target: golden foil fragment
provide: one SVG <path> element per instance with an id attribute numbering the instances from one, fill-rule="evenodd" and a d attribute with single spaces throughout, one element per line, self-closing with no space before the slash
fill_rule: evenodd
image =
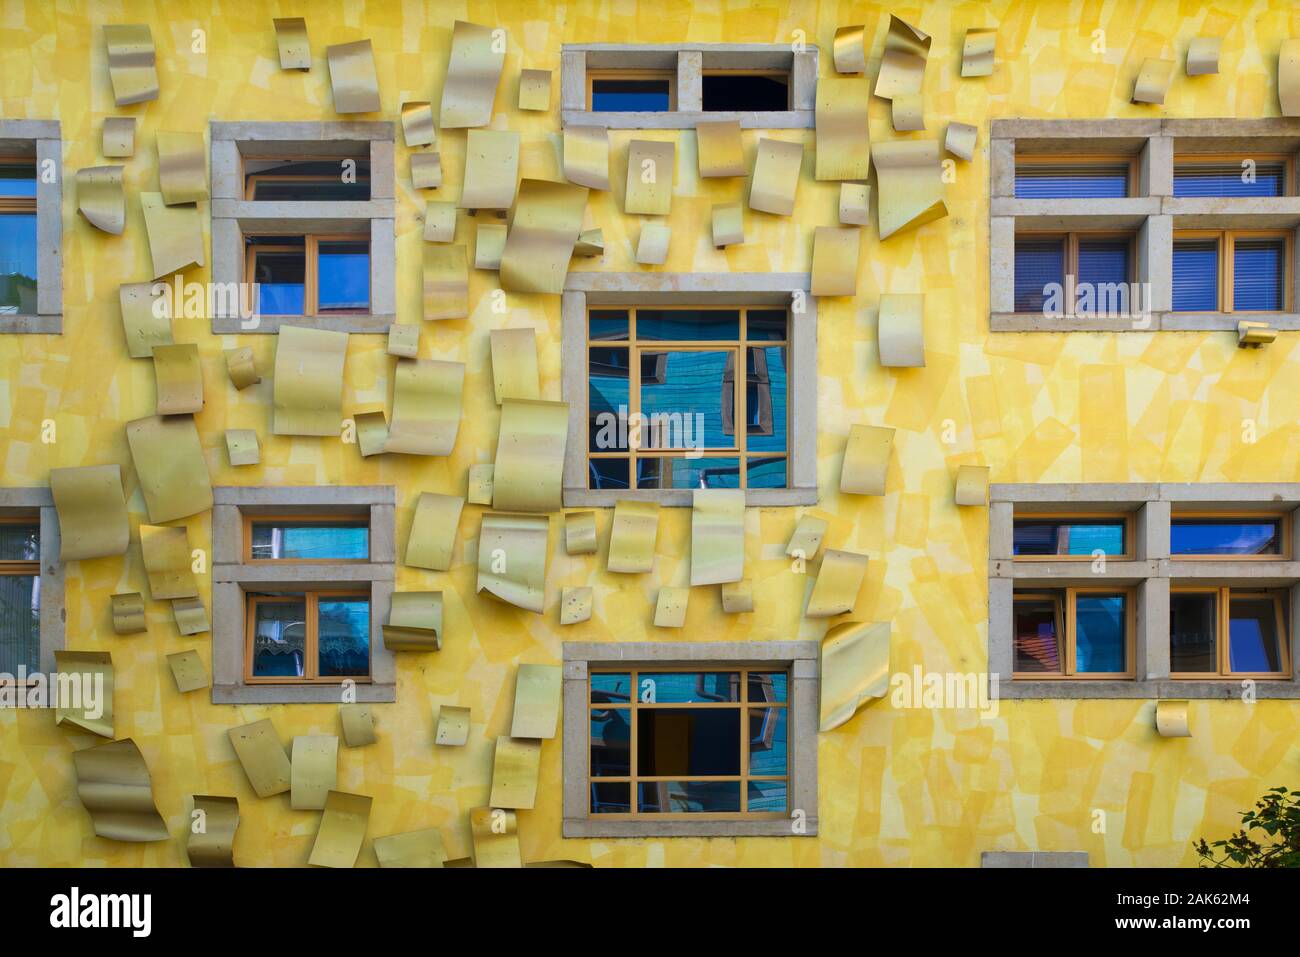
<path id="1" fill-rule="evenodd" d="M 714 204 L 712 211 L 712 239 L 714 247 L 721 248 L 731 245 L 743 244 L 745 240 L 744 227 L 743 206 L 739 203 L 729 203 L 725 204 Z"/>
<path id="2" fill-rule="evenodd" d="M 110 599 L 114 632 L 119 635 L 142 633 L 147 630 L 144 599 L 140 592 L 113 594 Z"/>
<path id="3" fill-rule="evenodd" d="M 347 747 L 352 748 L 368 746 L 376 742 L 372 705 L 368 703 L 342 703 L 340 707 L 340 718 L 344 743 Z"/>
<path id="4" fill-rule="evenodd" d="M 418 592 L 396 592 L 392 593 L 389 617 L 383 627 L 384 645 L 391 651 L 437 651 L 441 649 L 443 628 L 443 594 L 439 591 L 422 591 Z"/>
<path id="5" fill-rule="evenodd" d="M 793 214 L 803 153 L 803 144 L 764 138 L 759 138 L 749 196 L 749 206 L 753 209 L 778 215 L 788 216 Z"/>
<path id="6" fill-rule="evenodd" d="M 590 586 L 580 586 L 572 588 L 564 588 L 561 595 L 560 622 L 562 626 L 575 624 L 590 620 L 592 614 L 594 597 L 593 590 Z"/>
<path id="7" fill-rule="evenodd" d="M 171 601 L 174 620 L 177 626 L 179 634 L 186 636 L 203 633 L 210 630 L 210 626 L 205 608 L 200 597 L 175 599 Z"/>
<path id="8" fill-rule="evenodd" d="M 495 95 L 505 59 L 505 42 L 495 37 L 493 28 L 456 19 L 453 25 L 452 41 L 441 97 L 439 126 L 444 129 L 486 126 L 491 122 Z"/>
<path id="9" fill-rule="evenodd" d="M 973 125 L 953 121 L 948 124 L 945 136 L 945 150 L 950 154 L 966 161 L 972 161 L 977 143 L 978 135 L 978 128 Z"/>
<path id="10" fill-rule="evenodd" d="M 882 239 L 906 229 L 913 228 L 946 216 L 948 212 L 943 197 L 941 150 L 936 140 L 910 140 L 876 144 L 873 154 L 877 174 L 879 234 Z"/>
<path id="11" fill-rule="evenodd" d="M 561 294 L 563 290 L 570 259 L 581 231 L 588 193 L 587 188 L 566 183 L 529 179 L 522 179 L 500 263 L 502 289 L 513 292 Z"/>
<path id="12" fill-rule="evenodd" d="M 1270 327 L 1269 322 L 1263 321 L 1239 320 L 1237 326 L 1239 348 L 1253 347 L 1258 348 L 1273 342 L 1277 337 L 1279 330 Z"/>
<path id="13" fill-rule="evenodd" d="M 510 736 L 519 739 L 554 739 L 559 716 L 562 678 L 562 669 L 559 665 L 521 664 L 517 668 L 513 715 Z"/>
<path id="14" fill-rule="evenodd" d="M 609 165 L 610 153 L 608 131 L 605 127 L 569 127 L 563 129 L 563 170 L 565 178 L 574 184 L 600 190 L 610 190 Z"/>
<path id="15" fill-rule="evenodd" d="M 721 585 L 721 603 L 724 612 L 731 614 L 752 612 L 754 607 L 752 579 L 747 578 L 736 582 L 725 583 Z"/>
<path id="16" fill-rule="evenodd" d="M 120 235 L 124 232 L 126 199 L 123 184 L 123 165 L 82 168 L 76 174 L 78 210 L 91 224 L 100 230 L 113 235 Z"/>
<path id="17" fill-rule="evenodd" d="M 741 489 L 696 489 L 693 493 L 691 528 L 691 586 L 740 581 L 744 577 L 745 509 L 745 492 Z"/>
<path id="18" fill-rule="evenodd" d="M 185 693 L 210 687 L 209 678 L 199 653 L 193 649 L 167 655 L 167 661 L 178 692 Z"/>
<path id="19" fill-rule="evenodd" d="M 1189 718 L 1190 703 L 1186 700 L 1161 700 L 1156 703 L 1155 717 L 1156 727 L 1159 735 L 1163 737 L 1191 737 Z"/>
<path id="20" fill-rule="evenodd" d="M 665 586 L 660 588 L 657 598 L 654 620 L 655 627 L 666 628 L 680 628 L 684 626 L 685 622 L 690 593 L 690 588 Z"/>
<path id="21" fill-rule="evenodd" d="M 986 466 L 960 465 L 958 471 L 955 489 L 955 504 L 962 506 L 987 506 L 990 469 Z"/>
<path id="22" fill-rule="evenodd" d="M 1280 111 L 1283 117 L 1300 117 L 1300 39 L 1294 38 L 1282 39 L 1279 50 L 1278 65 L 1278 91 Z"/>
<path id="23" fill-rule="evenodd" d="M 924 118 L 924 100 L 922 94 L 902 94 L 894 97 L 891 104 L 891 116 L 893 129 L 898 132 L 921 131 L 925 129 Z"/>
<path id="24" fill-rule="evenodd" d="M 1219 60 L 1221 39 L 1217 37 L 1202 37 L 1195 37 L 1190 41 L 1186 57 L 1185 71 L 1188 76 L 1206 75 L 1217 74 L 1219 70 Z"/>
<path id="25" fill-rule="evenodd" d="M 460 244 L 444 246 L 425 244 L 423 259 L 423 302 L 422 315 L 425 320 L 434 320 L 464 318 L 468 316 L 468 268 L 465 246 Z"/>
<path id="26" fill-rule="evenodd" d="M 454 447 L 460 424 L 465 368 L 464 363 L 436 360 L 397 360 L 394 378 L 394 395 L 391 421 L 385 451 L 419 455 L 448 456 Z"/>
<path id="27" fill-rule="evenodd" d="M 520 74 L 518 96 L 518 108 L 522 111 L 548 111 L 550 107 L 552 75 L 550 70 L 530 69 L 523 69 Z"/>
<path id="28" fill-rule="evenodd" d="M 119 464 L 51 469 L 49 477 L 51 492 L 59 522 L 60 538 L 60 561 L 66 562 L 125 554 L 129 544 L 130 528 Z"/>
<path id="29" fill-rule="evenodd" d="M 870 495 L 884 495 L 890 454 L 895 432 L 894 428 L 856 424 L 851 427 L 842 464 L 840 491 L 844 493 Z"/>
<path id="30" fill-rule="evenodd" d="M 604 251 L 603 233 L 599 227 L 580 232 L 579 238 L 573 249 L 573 256 L 578 257 L 598 257 L 603 255 Z"/>
<path id="31" fill-rule="evenodd" d="M 502 256 L 507 240 L 508 230 L 506 225 L 498 224 L 482 223 L 477 225 L 475 239 L 475 268 L 492 271 L 500 269 Z"/>
<path id="32" fill-rule="evenodd" d="M 891 15 L 880 66 L 874 91 L 876 96 L 889 99 L 902 95 L 921 93 L 928 54 L 932 38 L 896 16 Z"/>
<path id="33" fill-rule="evenodd" d="M 739 120 L 719 121 L 700 121 L 696 126 L 699 177 L 703 178 L 718 177 L 734 177 L 746 175 L 741 127 Z"/>
<path id="34" fill-rule="evenodd" d="M 565 541 L 567 555 L 594 554 L 597 550 L 597 532 L 595 511 L 580 511 L 565 513 Z"/>
<path id="35" fill-rule="evenodd" d="M 494 808 L 531 809 L 535 804 L 542 746 L 540 741 L 499 736 L 496 741 L 490 798 L 488 803 Z"/>
<path id="36" fill-rule="evenodd" d="M 1176 66 L 1174 61 L 1155 58 L 1147 58 L 1143 62 L 1136 80 L 1131 101 L 1136 104 L 1142 103 L 1159 105 L 1163 104 Z"/>
<path id="37" fill-rule="evenodd" d="M 841 74 L 860 74 L 866 72 L 866 58 L 864 38 L 866 28 L 862 25 L 837 28 L 833 42 L 833 60 L 835 71 Z"/>
<path id="38" fill-rule="evenodd" d="M 425 101 L 402 102 L 401 109 L 401 123 L 403 131 L 404 142 L 407 148 L 435 145 L 437 137 L 431 103 Z"/>
<path id="39" fill-rule="evenodd" d="M 643 221 L 639 236 L 635 262 L 644 265 L 661 265 L 665 263 L 671 238 L 671 228 L 667 223 L 655 221 Z"/>
<path id="40" fill-rule="evenodd" d="M 878 350 L 880 365 L 884 367 L 925 367 L 924 338 L 924 295 L 881 294 L 878 319 Z"/>
<path id="41" fill-rule="evenodd" d="M 151 358 L 154 345 L 173 343 L 169 302 L 167 296 L 155 295 L 153 282 L 123 284 L 119 285 L 119 298 L 124 334 L 128 353 L 131 358 Z"/>
<path id="42" fill-rule="evenodd" d="M 544 515 L 486 513 L 482 516 L 478 547 L 478 572 L 476 592 L 487 591 L 501 600 L 525 610 L 542 613 L 544 605 L 545 569 L 549 548 L 549 517 Z"/>
<path id="43" fill-rule="evenodd" d="M 495 399 L 498 406 L 506 399 L 538 399 L 540 394 L 535 330 L 531 327 L 519 328 L 499 328 L 490 330 L 490 345 Z"/>
<path id="44" fill-rule="evenodd" d="M 627 174 L 624 202 L 624 213 L 632 214 L 667 216 L 671 211 L 675 158 L 675 141 L 662 142 L 633 139 L 629 144 Z"/>
<path id="45" fill-rule="evenodd" d="M 334 735 L 300 735 L 293 737 L 291 767 L 291 808 L 295 810 L 315 810 L 324 809 L 327 795 L 337 787 L 337 765 L 338 737 Z"/>
<path id="46" fill-rule="evenodd" d="M 493 483 L 494 467 L 491 463 L 471 465 L 468 474 L 467 502 L 471 504 L 484 505 L 491 505 L 493 490 Z"/>
<path id="47" fill-rule="evenodd" d="M 443 182 L 440 153 L 436 152 L 414 153 L 410 155 L 410 165 L 412 185 L 414 189 L 436 189 L 441 187 Z"/>
<path id="48" fill-rule="evenodd" d="M 195 814 L 191 815 L 186 847 L 187 855 L 191 867 L 233 867 L 233 844 L 239 821 L 239 810 L 237 798 L 232 797 L 201 795 L 193 795 L 193 807 Z"/>
<path id="49" fill-rule="evenodd" d="M 522 861 L 518 838 L 516 813 L 500 808 L 486 807 L 470 810 L 470 818 L 474 855 L 474 867 L 479 868 L 522 868 Z"/>
<path id="50" fill-rule="evenodd" d="M 262 798 L 289 791 L 291 787 L 291 763 L 270 719 L 262 719 L 251 723 L 229 729 L 228 734 L 237 756 L 250 784 L 258 796 Z"/>
<path id="51" fill-rule="evenodd" d="M 192 557 L 186 528 L 182 526 L 173 527 L 142 524 L 139 528 L 140 540 L 143 562 L 148 578 L 151 598 L 155 601 L 199 596 L 198 587 L 192 567 Z"/>
<path id="52" fill-rule="evenodd" d="M 138 747 L 130 737 L 73 752 L 73 759 L 77 782 L 78 797 L 91 816 L 96 837 L 129 842 L 146 842 L 166 840 L 168 836 L 166 825 L 154 802 L 148 768 Z"/>
<path id="53" fill-rule="evenodd" d="M 330 790 L 326 799 L 319 829 L 308 862 L 312 866 L 343 868 L 354 867 L 364 839 L 372 804 L 372 797 Z"/>
<path id="54" fill-rule="evenodd" d="M 426 202 L 423 235 L 424 242 L 451 243 L 455 237 L 457 214 L 456 203 L 449 201 L 431 201 Z"/>
<path id="55" fill-rule="evenodd" d="M 568 403 L 506 398 L 502 402 L 493 480 L 493 508 L 498 510 L 534 512 L 557 511 L 562 508 L 562 480 L 568 428 Z"/>
<path id="56" fill-rule="evenodd" d="M 858 262 L 861 230 L 856 227 L 817 226 L 814 231 L 812 262 L 811 293 L 815 296 L 856 296 Z"/>
<path id="57" fill-rule="evenodd" d="M 106 738 L 114 738 L 114 711 L 113 707 L 114 673 L 111 654 L 106 652 L 54 651 L 57 678 L 51 683 L 55 706 L 55 726 L 67 725 Z"/>
<path id="58" fill-rule="evenodd" d="M 413 359 L 418 358 L 420 333 L 420 326 L 413 324 L 394 324 L 389 326 L 387 340 L 387 353 L 394 356 Z"/>
<path id="59" fill-rule="evenodd" d="M 353 417 L 357 446 L 362 457 L 367 457 L 385 452 L 388 433 L 387 423 L 382 408 L 354 412 Z"/>
<path id="60" fill-rule="evenodd" d="M 963 46 L 963 54 L 961 76 L 966 77 L 988 76 L 993 73 L 997 32 L 995 28 L 971 28 L 966 31 Z"/>
<path id="61" fill-rule="evenodd" d="M 103 120 L 101 151 L 106 158 L 128 158 L 133 157 L 135 146 L 136 117 L 107 117 Z"/>
<path id="62" fill-rule="evenodd" d="M 156 135 L 159 184 L 164 203 L 168 206 L 206 201 L 209 197 L 206 164 L 206 148 L 202 133 L 159 131 Z"/>
<path id="63" fill-rule="evenodd" d="M 463 746 L 467 741 L 470 729 L 471 708 L 458 706 L 440 705 L 435 740 L 436 744 L 442 746 Z"/>
<path id="64" fill-rule="evenodd" d="M 378 80 L 371 40 L 363 40 L 327 46 L 326 53 L 335 112 L 341 114 L 378 112 L 381 108 Z"/>
<path id="65" fill-rule="evenodd" d="M 116 106 L 123 106 L 158 99 L 159 83 L 156 68 L 156 56 L 150 27 L 146 24 L 104 25 L 104 35 L 107 48 L 110 77 Z"/>
<path id="66" fill-rule="evenodd" d="M 825 520 L 810 514 L 805 514 L 799 518 L 795 529 L 788 542 L 785 551 L 785 555 L 807 560 L 813 559 L 820 548 L 828 526 Z"/>
<path id="67" fill-rule="evenodd" d="M 211 508 L 213 500 L 210 478 L 196 426 L 191 416 L 151 416 L 128 422 L 125 428 L 133 462 L 145 501 L 150 523 L 160 523 L 188 517 Z"/>
<path id="68" fill-rule="evenodd" d="M 659 504 L 654 502 L 619 500 L 615 505 L 607 561 L 607 571 L 617 573 L 643 573 L 651 571 L 656 547 L 659 519 Z"/>
<path id="69" fill-rule="evenodd" d="M 869 89 L 859 77 L 825 77 L 820 80 L 817 87 L 815 117 L 816 129 L 815 180 L 866 180 L 870 168 L 870 148 L 867 117 Z"/>
<path id="70" fill-rule="evenodd" d="M 281 327 L 277 336 L 273 386 L 273 431 L 275 435 L 339 436 L 341 431 L 343 379 L 348 343 L 348 333 L 321 329 L 286 325 Z"/>
<path id="71" fill-rule="evenodd" d="M 445 571 L 450 568 L 454 545 L 464 501 L 461 497 L 423 491 L 418 498 L 409 536 L 404 562 L 408 566 L 440 571 Z"/>
<path id="72" fill-rule="evenodd" d="M 866 573 L 868 557 L 857 553 L 827 548 L 824 553 L 816 580 L 805 613 L 808 618 L 829 617 L 852 611 Z"/>
<path id="73" fill-rule="evenodd" d="M 254 353 L 251 347 L 240 347 L 224 350 L 227 371 L 231 382 L 237 390 L 242 390 L 261 381 L 261 377 L 257 374 L 254 357 Z"/>
<path id="74" fill-rule="evenodd" d="M 447 858 L 440 832 L 436 829 L 430 828 L 373 839 L 373 848 L 381 868 L 441 868 Z"/>
<path id="75" fill-rule="evenodd" d="M 272 18 L 276 35 L 281 70 L 293 70 L 308 71 L 311 66 L 311 54 L 305 19 L 297 16 L 297 18 Z"/>
<path id="76" fill-rule="evenodd" d="M 158 344 L 153 347 L 153 359 L 156 383 L 156 411 L 158 415 L 170 415 L 202 412 L 204 404 L 203 384 L 197 343 L 179 344 Z"/>
<path id="77" fill-rule="evenodd" d="M 514 203 L 518 185 L 519 133 L 507 131 L 471 130 L 467 133 L 465 170 L 459 208 L 473 210 L 508 210 Z"/>
<path id="78" fill-rule="evenodd" d="M 849 183 L 842 183 L 840 189 L 839 212 L 839 222 L 844 225 L 866 226 L 870 224 L 870 186 L 865 184 Z"/>
<path id="79" fill-rule="evenodd" d="M 195 266 L 205 266 L 205 259 L 202 220 L 197 205 L 166 206 L 161 193 L 141 192 L 140 198 L 151 257 L 153 278 L 158 279 Z"/>
<path id="80" fill-rule="evenodd" d="M 862 705 L 873 699 L 885 697 L 890 681 L 890 624 L 849 621 L 838 624 L 829 630 L 821 647 L 820 732 L 826 732 L 845 724 Z"/>

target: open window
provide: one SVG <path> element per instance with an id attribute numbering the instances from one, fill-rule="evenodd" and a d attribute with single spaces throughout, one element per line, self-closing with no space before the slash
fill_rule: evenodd
<path id="1" fill-rule="evenodd" d="M 1131 589 L 1100 586 L 1054 588 L 1017 590 L 1014 596 L 1014 677 L 1089 679 L 1133 678 L 1135 674 L 1135 599 Z"/>

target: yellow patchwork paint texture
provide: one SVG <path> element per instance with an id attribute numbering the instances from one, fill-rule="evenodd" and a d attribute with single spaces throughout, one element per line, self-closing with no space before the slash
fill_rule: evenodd
<path id="1" fill-rule="evenodd" d="M 715 588 L 694 588 L 683 628 L 654 628 L 655 596 L 689 581 L 691 510 L 665 507 L 651 574 L 609 575 L 603 564 L 613 510 L 597 509 L 598 554 L 566 554 L 561 515 L 552 514 L 545 614 L 530 614 L 476 591 L 478 530 L 485 505 L 466 504 L 447 573 L 397 566 L 399 590 L 443 592 L 442 651 L 398 657 L 397 703 L 374 705 L 375 745 L 339 749 L 337 791 L 374 797 L 359 865 L 375 865 L 372 838 L 436 827 L 451 860 L 471 854 L 470 811 L 488 804 L 496 739 L 510 734 L 517 664 L 559 664 L 564 640 L 611 642 L 819 639 L 840 620 L 892 622 L 894 672 L 986 670 L 988 509 L 955 507 L 952 484 L 959 464 L 989 465 L 995 482 L 1296 481 L 1300 471 L 1300 338 L 1285 331 L 1265 349 L 1241 349 L 1227 332 L 988 334 L 988 129 L 991 118 L 1275 117 L 1278 38 L 1300 35 L 1300 10 L 1290 2 L 909 2 L 893 6 L 781 0 L 365 3 L 145 2 L 5 2 L 0 34 L 0 117 L 62 122 L 63 335 L 0 335 L 0 465 L 5 486 L 47 486 L 51 468 L 120 463 L 134 543 L 126 555 L 67 564 L 67 649 L 113 654 L 115 737 L 138 744 L 171 839 L 142 845 L 99 839 L 77 795 L 72 753 L 100 740 L 54 723 L 53 712 L 0 710 L 0 866 L 180 866 L 194 793 L 239 798 L 235 862 L 248 866 L 305 866 L 322 814 L 254 795 L 229 741 L 228 729 L 268 717 L 286 748 L 295 736 L 339 734 L 338 705 L 213 706 L 207 690 L 178 694 L 166 655 L 197 648 L 210 671 L 210 633 L 181 638 L 169 603 L 147 600 L 147 634 L 115 635 L 109 596 L 148 590 L 137 541 L 147 513 L 123 426 L 155 411 L 153 363 L 127 357 L 117 286 L 152 278 L 140 193 L 158 190 L 158 131 L 208 133 L 207 120 L 399 120 L 403 101 L 438 101 L 456 18 L 504 29 L 509 40 L 491 128 L 520 133 L 519 177 L 562 181 L 561 43 L 806 42 L 820 47 L 820 76 L 833 76 L 832 43 L 837 28 L 863 22 L 871 83 L 893 11 L 933 37 L 923 88 L 927 134 L 893 134 L 888 100 L 870 98 L 871 141 L 940 136 L 949 119 L 979 127 L 977 152 L 946 188 L 947 217 L 880 242 L 874 223 L 862 230 L 856 298 L 823 298 L 818 308 L 818 480 L 826 546 L 870 556 L 853 613 L 814 621 L 801 616 L 812 578 L 794 569 L 783 548 L 803 508 L 747 509 L 744 576 L 753 580 L 754 613 L 724 614 Z M 1151 701 L 1004 701 L 992 719 L 970 711 L 893 708 L 886 697 L 819 739 L 819 834 L 812 838 L 569 840 L 561 838 L 561 736 L 543 741 L 536 807 L 517 812 L 524 861 L 571 859 L 600 866 L 773 865 L 977 866 L 984 850 L 1087 851 L 1094 866 L 1194 864 L 1193 839 L 1224 837 L 1267 786 L 1296 784 L 1300 762 L 1297 705 L 1284 701 L 1192 701 L 1192 738 L 1158 738 Z M 496 327 L 535 328 L 542 400 L 560 401 L 560 296 L 508 293 L 508 312 L 492 311 L 497 273 L 471 269 L 468 318 L 422 323 L 420 358 L 465 363 L 463 421 L 449 457 L 363 456 L 343 440 L 272 434 L 274 335 L 212 335 L 206 317 L 176 317 L 175 342 L 199 345 L 205 403 L 195 417 L 213 485 L 395 485 L 397 553 L 401 557 L 419 493 L 464 495 L 469 467 L 492 461 L 501 413 L 495 401 L 488 333 Z M 699 179 L 694 131 L 612 131 L 610 192 L 592 190 L 583 226 L 603 230 L 604 257 L 572 260 L 571 270 L 639 271 L 634 254 L 643 219 L 621 212 L 629 140 L 675 142 L 670 253 L 658 271 L 809 272 L 815 226 L 838 226 L 839 183 L 814 181 L 814 130 L 768 130 L 764 135 L 805 145 L 794 216 L 745 211 L 745 243 L 715 249 L 710 232 L 714 205 L 748 202 L 748 177 Z M 424 204 L 458 199 L 465 162 L 465 130 L 438 130 L 443 187 L 413 190 L 408 149 L 396 136 L 397 321 L 421 323 Z M 124 160 L 127 213 L 123 236 L 104 234 L 76 213 L 75 170 L 100 165 L 103 120 L 120 114 L 137 117 L 135 156 Z M 102 26 L 147 22 L 157 51 L 158 100 L 115 108 Z M 875 322 L 880 294 L 925 294 L 925 367 L 881 369 Z M 382 111 L 361 117 L 335 114 L 325 46 L 372 40 Z M 885 496 L 839 494 L 842 449 L 853 423 L 896 429 Z M 349 337 L 342 412 L 389 404 L 394 366 L 383 335 Z M 1144 58 L 1179 58 L 1196 35 L 1222 36 L 1219 74 L 1190 79 L 1178 68 L 1162 107 L 1129 103 Z M 280 70 L 273 17 L 304 11 L 313 54 L 311 71 Z M 991 77 L 959 77 L 965 30 L 997 26 L 997 62 Z M 556 86 L 548 113 L 517 110 L 520 70 L 550 70 Z M 466 747 L 435 747 L 434 717 L 444 705 L 471 709 Z M 224 349 L 251 347 L 262 382 L 237 392 L 227 377 Z M 231 468 L 223 442 L 226 429 L 257 431 L 261 463 Z M 559 627 L 561 589 L 594 588 L 591 620 Z M 210 511 L 183 522 L 192 547 L 211 547 Z M 462 209 L 455 241 L 472 245 L 473 223 Z M 745 164 L 751 166 L 760 131 L 744 130 Z M 197 576 L 205 608 L 212 609 L 210 568 Z M 208 281 L 211 247 L 206 267 L 187 270 L 186 281 Z M 208 245 L 210 202 L 198 205 Z"/>

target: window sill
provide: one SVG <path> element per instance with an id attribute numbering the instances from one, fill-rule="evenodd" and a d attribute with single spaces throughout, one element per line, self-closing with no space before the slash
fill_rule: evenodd
<path id="1" fill-rule="evenodd" d="M 1050 679 L 1046 680 L 1020 679 L 999 682 L 997 692 L 998 699 L 1197 699 L 1240 700 L 1243 680 L 1254 680 L 1254 697 L 1258 699 L 1300 699 L 1300 683 L 1285 680 L 1220 678 L 1216 679 L 1088 680 Z"/>
<path id="2" fill-rule="evenodd" d="M 563 495 L 565 507 L 613 507 L 620 501 L 645 501 L 656 502 L 665 507 L 692 507 L 694 489 L 632 490 L 566 488 Z M 775 507 L 817 505 L 819 491 L 815 488 L 788 488 L 784 489 L 746 489 L 746 505 L 750 507 Z"/>
<path id="3" fill-rule="evenodd" d="M 247 320 L 236 317 L 214 316 L 211 321 L 212 334 L 277 334 L 282 326 L 287 325 L 358 334 L 387 334 L 389 327 L 397 321 L 395 315 L 371 314 L 338 314 L 315 316 L 263 316 Z"/>
<path id="4" fill-rule="evenodd" d="M 1300 312 L 1206 313 L 1160 311 L 1153 312 L 1147 317 L 1048 317 L 1038 313 L 1018 313 L 996 312 L 990 314 L 990 332 L 1128 332 L 1149 333 L 1161 331 L 1191 331 L 1195 332 L 1218 331 L 1236 333 L 1238 322 L 1244 320 L 1268 322 L 1271 328 L 1283 331 L 1300 331 Z"/>
<path id="5" fill-rule="evenodd" d="M 602 821 L 591 818 L 567 819 L 563 820 L 563 838 L 707 837 L 729 838 L 740 837 L 815 837 L 819 831 L 816 817 L 804 818 L 799 832 L 794 829 L 795 820 L 736 820 L 732 821 L 652 820 L 634 820 Z"/>
<path id="6" fill-rule="evenodd" d="M 564 110 L 562 114 L 563 126 L 597 127 L 622 130 L 662 130 L 693 129 L 702 122 L 739 121 L 742 129 L 812 129 L 815 125 L 814 110 L 760 111 L 666 111 L 644 112 L 598 112 L 586 110 Z"/>
<path id="7" fill-rule="evenodd" d="M 62 314 L 40 315 L 23 315 L 5 314 L 0 316 L 0 334 L 62 334 Z"/>
<path id="8" fill-rule="evenodd" d="M 274 685 L 270 684 L 248 685 L 223 685 L 213 684 L 211 697 L 213 704 L 294 704 L 313 703 L 342 704 L 342 685 Z M 356 703 L 391 703 L 396 701 L 396 683 L 358 683 L 350 687 Z"/>

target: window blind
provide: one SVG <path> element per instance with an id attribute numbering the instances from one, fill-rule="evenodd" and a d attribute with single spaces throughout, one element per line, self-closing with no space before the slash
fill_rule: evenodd
<path id="1" fill-rule="evenodd" d="M 1123 198 L 1128 196 L 1129 168 L 1127 164 L 1073 164 L 1029 165 L 1016 166 L 1015 198 Z"/>
<path id="2" fill-rule="evenodd" d="M 1064 284 L 1064 239 L 1017 239 L 1015 251 L 1014 306 L 1016 313 L 1041 312 L 1046 298 L 1045 287 L 1052 283 Z"/>
<path id="3" fill-rule="evenodd" d="M 1234 242 L 1233 295 L 1233 308 L 1237 311 L 1278 311 L 1284 308 L 1283 280 L 1286 274 L 1285 263 L 1285 242 L 1281 239 L 1239 239 Z"/>
<path id="4" fill-rule="evenodd" d="M 1238 163 L 1200 164 L 1176 165 L 1174 177 L 1174 197 L 1248 197 L 1252 196 L 1273 197 L 1285 195 L 1285 166 L 1279 162 L 1255 164 L 1253 176 L 1247 177 L 1248 170 Z"/>
<path id="5" fill-rule="evenodd" d="M 1219 258 L 1218 241 L 1213 239 L 1175 241 L 1173 249 L 1173 310 L 1178 311 L 1194 311 L 1213 312 L 1219 309 L 1218 287 L 1219 277 Z"/>

